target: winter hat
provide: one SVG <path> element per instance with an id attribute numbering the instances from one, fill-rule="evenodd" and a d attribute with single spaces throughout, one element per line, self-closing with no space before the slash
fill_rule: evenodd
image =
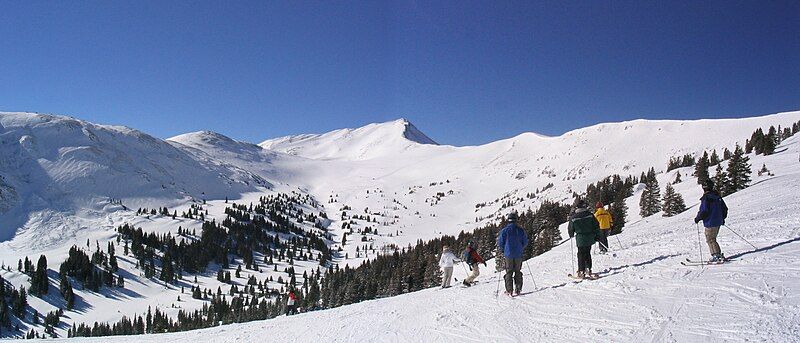
<path id="1" fill-rule="evenodd" d="M 511 212 L 507 217 L 507 219 L 508 221 L 513 223 L 517 221 L 518 217 L 518 216 L 516 212 Z"/>
<path id="2" fill-rule="evenodd" d="M 603 203 L 599 201 L 596 204 L 596 208 L 598 208 L 598 209 L 603 207 Z"/>
<path id="3" fill-rule="evenodd" d="M 704 191 L 712 191 L 714 188 L 714 184 L 713 180 L 707 179 L 702 185 L 702 187 Z"/>
<path id="4" fill-rule="evenodd" d="M 449 246 L 445 245 L 444 247 L 443 245 L 443 251 L 447 251 L 450 250 Z"/>
<path id="5" fill-rule="evenodd" d="M 575 205 L 576 208 L 588 208 L 588 205 L 585 200 L 581 199 L 582 200 L 578 200 Z"/>

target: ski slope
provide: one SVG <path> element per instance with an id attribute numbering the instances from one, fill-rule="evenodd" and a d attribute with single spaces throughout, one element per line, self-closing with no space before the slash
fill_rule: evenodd
<path id="1" fill-rule="evenodd" d="M 609 240 L 615 255 L 594 255 L 594 270 L 601 272 L 601 280 L 577 282 L 565 276 L 572 269 L 570 241 L 528 261 L 532 276 L 525 266 L 525 295 L 515 298 L 496 296 L 498 273 L 484 272 L 479 278 L 480 283 L 470 288 L 433 289 L 331 309 L 264 321 L 230 325 L 191 332 L 114 338 L 117 342 L 227 342 L 250 341 L 403 342 L 414 341 L 437 342 L 515 342 L 548 341 L 582 342 L 591 341 L 620 342 L 743 342 L 748 341 L 797 342 L 800 326 L 800 206 L 798 201 L 800 137 L 796 136 L 785 142 L 780 152 L 772 156 L 757 156 L 751 161 L 754 166 L 766 163 L 777 176 L 754 177 L 753 186 L 725 198 L 730 210 L 727 224 L 759 249 L 754 248 L 727 229 L 721 231 L 719 240 L 723 250 L 733 261 L 724 265 L 688 267 L 680 265 L 681 260 L 698 257 L 697 230 L 692 221 L 697 209 L 697 199 L 686 198 L 690 210 L 671 218 L 652 216 L 627 226 L 623 234 Z M 688 178 L 682 183 L 697 188 L 694 179 Z M 465 271 L 456 266 L 456 278 L 461 279 Z M 103 342 L 109 338 L 81 340 Z"/>

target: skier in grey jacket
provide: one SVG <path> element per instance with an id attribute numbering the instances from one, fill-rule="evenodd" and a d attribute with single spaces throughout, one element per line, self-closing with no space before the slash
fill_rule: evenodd
<path id="1" fill-rule="evenodd" d="M 440 258 L 439 264 L 442 269 L 442 283 L 441 288 L 446 288 L 451 287 L 451 283 L 453 272 L 453 267 L 455 263 L 459 261 L 455 255 L 450 249 L 449 246 L 444 246 L 442 254 Z"/>

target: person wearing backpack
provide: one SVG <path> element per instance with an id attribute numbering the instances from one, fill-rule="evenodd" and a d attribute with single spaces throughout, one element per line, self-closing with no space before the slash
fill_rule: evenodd
<path id="1" fill-rule="evenodd" d="M 453 272 L 454 265 L 458 260 L 451 250 L 449 246 L 445 245 L 440 258 L 439 265 L 442 269 L 442 282 L 441 287 L 442 289 L 451 287 L 451 283 Z"/>
<path id="2" fill-rule="evenodd" d="M 468 287 L 471 286 L 475 279 L 480 275 L 479 264 L 482 263 L 486 266 L 485 260 L 481 257 L 477 251 L 477 248 L 474 242 L 469 240 L 467 246 L 462 255 L 462 260 L 466 262 L 471 272 L 465 279 L 462 284 Z"/>
<path id="3" fill-rule="evenodd" d="M 578 200 L 572 213 L 569 218 L 568 233 L 570 237 L 575 237 L 576 244 L 578 252 L 577 253 L 578 265 L 577 278 L 581 278 L 592 279 L 597 278 L 597 275 L 592 273 L 592 265 L 591 248 L 600 233 L 600 226 L 597 220 L 590 210 L 588 204 L 583 200 Z"/>
<path id="4" fill-rule="evenodd" d="M 711 254 L 711 258 L 710 262 L 717 262 L 724 261 L 725 257 L 717 241 L 717 237 L 721 226 L 725 224 L 725 220 L 728 213 L 728 209 L 722 197 L 714 189 L 714 182 L 711 180 L 706 180 L 702 185 L 704 192 L 697 215 L 694 220 L 695 224 L 702 221 L 705 228 L 705 237 Z"/>
<path id="5" fill-rule="evenodd" d="M 508 223 L 499 233 L 497 242 L 498 250 L 502 251 L 505 258 L 505 273 L 504 277 L 506 293 L 507 295 L 520 294 L 523 286 L 523 275 L 521 271 L 523 254 L 524 249 L 529 243 L 527 235 L 524 229 L 517 225 L 518 216 L 516 212 L 511 212 L 507 218 Z"/>

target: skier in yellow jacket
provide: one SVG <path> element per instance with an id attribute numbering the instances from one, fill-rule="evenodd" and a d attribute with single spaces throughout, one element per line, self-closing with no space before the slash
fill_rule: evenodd
<path id="1" fill-rule="evenodd" d="M 600 233 L 597 239 L 600 244 L 599 248 L 601 253 L 607 253 L 608 243 L 607 237 L 609 236 L 611 229 L 613 225 L 613 220 L 612 215 L 608 211 L 604 209 L 602 202 L 597 202 L 596 206 L 596 210 L 594 214 L 595 218 L 599 223 L 600 229 Z"/>

